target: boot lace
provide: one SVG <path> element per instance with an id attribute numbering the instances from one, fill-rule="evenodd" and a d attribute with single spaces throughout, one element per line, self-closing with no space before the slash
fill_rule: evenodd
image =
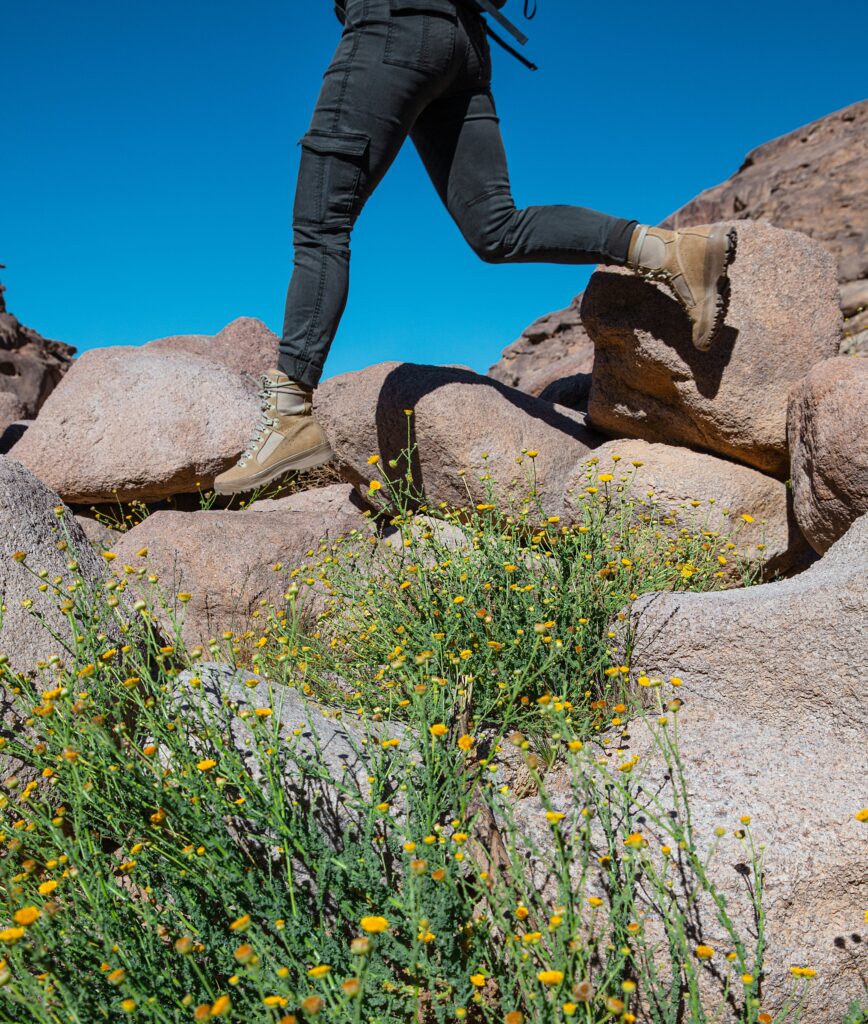
<path id="1" fill-rule="evenodd" d="M 273 427 L 277 426 L 278 421 L 271 416 L 272 408 L 271 395 L 279 389 L 281 385 L 273 383 L 268 376 L 264 375 L 260 377 L 260 386 L 259 395 L 261 407 L 260 418 L 250 441 L 239 459 L 239 465 L 244 467 L 248 458 L 254 453 Z"/>

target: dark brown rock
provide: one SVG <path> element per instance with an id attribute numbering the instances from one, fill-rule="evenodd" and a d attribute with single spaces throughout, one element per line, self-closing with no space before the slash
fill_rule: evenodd
<path id="1" fill-rule="evenodd" d="M 590 374 L 593 367 L 594 353 L 593 344 L 582 326 L 579 311 L 582 296 L 580 294 L 567 308 L 543 316 L 523 332 L 519 339 L 505 349 L 500 361 L 490 368 L 489 375 L 494 379 L 533 395 L 542 396 L 565 378 L 571 378 L 579 374 Z M 563 402 L 564 388 L 550 392 L 560 397 L 547 399 L 576 408 L 571 401 Z"/>
<path id="2" fill-rule="evenodd" d="M 4 296 L 5 288 L 0 282 L 0 433 L 14 421 L 34 418 L 45 400 L 72 363 L 75 348 L 64 343 L 43 338 L 38 332 L 21 324 L 17 318 L 7 311 Z"/>

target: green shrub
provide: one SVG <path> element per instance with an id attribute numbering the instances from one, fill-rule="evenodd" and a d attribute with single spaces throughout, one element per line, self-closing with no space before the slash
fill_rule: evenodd
<path id="1" fill-rule="evenodd" d="M 634 594 L 657 588 L 720 586 L 722 538 L 666 531 L 639 516 L 603 478 L 574 529 L 550 521 L 531 529 L 520 515 L 488 506 L 438 518 L 461 531 L 453 548 L 438 525 L 401 512 L 395 550 L 359 536 L 339 544 L 317 566 L 289 573 L 299 588 L 319 586 L 330 601 L 320 619 L 307 625 L 293 589 L 286 606 L 264 617 L 265 631 L 214 642 L 213 656 L 231 664 L 252 648 L 250 684 L 266 686 L 270 697 L 254 709 L 205 700 L 203 653 L 165 642 L 145 601 L 130 610 L 115 579 L 102 591 L 51 586 L 41 599 L 61 602 L 74 639 L 63 656 L 41 665 L 34 679 L 1 672 L 27 724 L 2 750 L 21 764 L 0 797 L 0 945 L 0 1021 L 39 1024 L 223 1019 L 255 1024 L 314 1020 L 384 1024 L 653 1021 L 711 1023 L 723 1007 L 745 1024 L 766 1020 L 759 992 L 765 955 L 762 902 L 763 859 L 746 824 L 738 825 L 754 895 L 754 930 L 741 934 L 709 874 L 714 838 L 694 835 L 678 749 L 678 681 L 649 680 L 638 703 L 609 625 Z M 305 725 L 280 715 L 287 684 L 311 696 L 328 695 L 354 747 L 360 770 L 334 773 L 308 746 Z M 633 716 L 644 719 L 673 782 L 667 800 L 647 781 L 641 764 L 610 762 L 595 734 Z M 542 831 L 527 828 L 510 779 L 519 765 Z M 725 947 L 707 949 L 692 910 L 705 902 Z M 795 1021 L 810 978 L 802 977 L 774 1024 Z M 545 764 L 558 764 L 567 790 L 550 791 Z M 251 745 L 238 746 L 241 724 Z"/>

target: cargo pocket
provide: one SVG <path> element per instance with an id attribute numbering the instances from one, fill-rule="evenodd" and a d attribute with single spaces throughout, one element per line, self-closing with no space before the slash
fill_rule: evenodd
<path id="1" fill-rule="evenodd" d="M 362 180 L 368 169 L 370 139 L 367 135 L 311 129 L 299 142 L 303 149 L 299 172 L 294 214 L 295 222 L 319 224 L 351 222 L 357 216 L 362 204 Z"/>
<path id="2" fill-rule="evenodd" d="M 449 70 L 454 57 L 457 33 L 458 15 L 454 0 L 389 0 L 390 13 L 384 60 L 387 64 L 435 74 L 442 74 Z"/>

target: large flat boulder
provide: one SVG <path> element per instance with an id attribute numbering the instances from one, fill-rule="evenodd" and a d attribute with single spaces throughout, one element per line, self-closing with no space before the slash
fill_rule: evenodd
<path id="1" fill-rule="evenodd" d="M 819 362 L 838 354 L 842 327 L 834 259 L 824 248 L 806 236 L 757 223 L 739 223 L 738 253 L 731 269 L 731 297 L 725 323 L 708 353 L 692 347 L 688 318 L 664 287 L 614 267 L 595 272 L 581 305 L 583 321 L 597 348 L 589 405 L 590 422 L 605 433 L 706 449 L 785 479 L 789 471 L 786 432 L 788 392 Z"/>
<path id="2" fill-rule="evenodd" d="M 868 360 L 839 357 L 816 365 L 793 394 L 789 408 L 789 441 L 791 448 L 791 470 L 795 515 L 804 534 L 816 550 L 822 553 L 849 529 L 853 522 L 868 511 Z"/>
<path id="3" fill-rule="evenodd" d="M 738 817 L 749 813 L 757 842 L 765 842 L 765 896 L 769 964 L 764 989 L 764 1006 L 773 1013 L 783 1005 L 790 965 L 810 966 L 819 972 L 812 983 L 805 1024 L 821 1024 L 841 1019 L 851 1000 L 861 997 L 867 950 L 858 938 L 865 926 L 865 828 L 853 817 L 865 804 L 864 742 L 868 729 L 868 516 L 862 516 L 819 562 L 795 578 L 743 590 L 706 594 L 675 593 L 644 596 L 634 606 L 633 668 L 654 677 L 683 679 L 678 695 L 685 700 L 679 732 L 696 833 L 710 846 L 714 828 L 738 829 Z M 746 906 L 738 845 L 730 840 L 718 862 L 716 881 L 730 897 L 732 910 Z M 654 749 L 636 728 L 636 751 L 654 763 Z"/>
<path id="4" fill-rule="evenodd" d="M 432 504 L 443 502 L 456 508 L 485 499 L 486 485 L 479 477 L 488 476 L 501 496 L 519 498 L 528 492 L 533 478 L 546 508 L 558 515 L 571 469 L 603 439 L 587 428 L 581 415 L 532 397 L 462 367 L 440 367 L 401 363 L 385 363 L 328 380 L 316 391 L 315 408 L 334 450 L 338 471 L 367 497 L 368 483 L 382 471 L 397 479 L 408 470 L 402 453 L 412 447 L 412 485 Z M 369 466 L 370 456 L 381 456 L 380 467 Z"/>
<path id="5" fill-rule="evenodd" d="M 234 463 L 251 436 L 260 411 L 255 382 L 212 359 L 180 350 L 143 347 L 99 348 L 83 353 L 49 397 L 36 420 L 9 453 L 68 501 L 83 503 L 138 499 L 150 500 L 210 487 L 215 476 Z"/>
<path id="6" fill-rule="evenodd" d="M 225 366 L 236 373 L 257 378 L 277 365 L 278 337 L 260 320 L 248 317 L 240 317 L 230 323 L 215 335 L 190 335 L 172 336 L 151 341 L 144 346 L 147 351 L 184 352 L 203 357 Z"/>
<path id="7" fill-rule="evenodd" d="M 366 520 L 358 514 L 325 516 L 320 513 L 257 510 L 248 511 L 155 512 L 123 536 L 113 549 L 117 557 L 113 565 L 118 576 L 128 581 L 129 592 L 147 602 L 164 633 L 174 635 L 173 617 L 182 624 L 181 634 L 187 646 L 204 645 L 227 630 L 242 633 L 264 619 L 269 605 L 281 609 L 292 581 L 288 572 L 318 562 L 338 538 L 365 526 Z M 299 587 L 302 598 L 308 593 L 305 586 Z M 186 604 L 177 595 L 191 595 Z"/>
<path id="8" fill-rule="evenodd" d="M 636 515 L 653 515 L 660 528 L 674 533 L 686 528 L 693 534 L 708 531 L 730 538 L 736 549 L 727 557 L 730 570 L 737 559 L 763 563 L 763 573 L 767 578 L 804 566 L 811 552 L 794 519 L 790 492 L 783 482 L 753 469 L 709 454 L 664 444 L 653 444 L 639 440 L 624 439 L 606 442 L 578 467 L 569 488 L 574 504 L 591 477 L 612 473 L 615 478 L 608 486 L 617 490 L 635 504 Z"/>

